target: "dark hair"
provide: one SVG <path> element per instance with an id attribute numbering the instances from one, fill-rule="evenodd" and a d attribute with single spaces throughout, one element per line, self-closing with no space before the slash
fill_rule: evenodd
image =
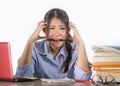
<path id="1" fill-rule="evenodd" d="M 66 28 L 69 28 L 69 18 L 67 14 L 64 10 L 58 8 L 54 8 L 50 10 L 45 14 L 44 18 L 45 22 L 46 20 L 49 28 L 49 26 L 50 22 L 53 17 L 55 17 L 61 20 L 66 26 Z"/>
<path id="2" fill-rule="evenodd" d="M 50 10 L 45 14 L 44 19 L 44 21 L 47 22 L 47 28 L 49 28 L 50 22 L 53 17 L 55 17 L 61 20 L 65 25 L 68 31 L 70 29 L 69 26 L 69 18 L 67 14 L 64 10 L 58 8 L 54 8 Z M 64 73 L 68 71 L 69 65 L 72 58 L 72 52 L 71 54 L 72 48 L 72 47 L 70 43 L 68 42 L 70 41 L 66 41 L 65 44 L 66 48 L 68 52 L 68 55 L 66 59 L 62 65 L 61 70 L 63 70 Z M 67 33 L 67 35 L 68 35 L 68 34 Z"/>

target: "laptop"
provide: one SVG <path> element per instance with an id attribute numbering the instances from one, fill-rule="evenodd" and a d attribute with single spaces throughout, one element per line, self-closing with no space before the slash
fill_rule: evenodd
<path id="1" fill-rule="evenodd" d="M 26 81 L 37 80 L 37 78 L 31 77 L 27 77 L 15 78 L 13 74 L 12 60 L 11 56 L 11 52 L 10 43 L 8 42 L 0 42 L 0 80 L 11 81 Z"/>

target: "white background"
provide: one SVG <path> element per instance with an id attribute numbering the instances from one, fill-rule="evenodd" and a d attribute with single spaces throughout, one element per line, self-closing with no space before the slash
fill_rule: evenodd
<path id="1" fill-rule="evenodd" d="M 119 30 L 120 28 L 120 1 L 118 0 L 0 0 L 0 41 L 9 41 L 11 44 L 12 59 L 13 65 L 13 69 L 14 73 L 16 72 L 17 62 L 18 59 L 21 55 L 25 45 L 28 38 L 35 29 L 38 22 L 39 21 L 43 19 L 45 13 L 50 9 L 56 7 L 64 9 L 68 14 L 71 21 L 75 23 L 79 32 L 85 43 L 86 48 L 88 57 L 90 62 L 92 62 L 92 54 L 91 47 L 93 44 L 116 45 L 120 45 L 120 38 L 119 40 L 120 34 Z"/>

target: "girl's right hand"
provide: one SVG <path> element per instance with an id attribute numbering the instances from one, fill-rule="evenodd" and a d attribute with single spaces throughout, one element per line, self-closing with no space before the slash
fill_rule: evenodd
<path id="1" fill-rule="evenodd" d="M 40 21 L 37 26 L 35 30 L 31 36 L 30 36 L 29 40 L 30 42 L 34 42 L 40 39 L 46 38 L 46 36 L 41 36 L 39 35 L 42 29 L 46 28 L 47 22 L 41 21 Z"/>

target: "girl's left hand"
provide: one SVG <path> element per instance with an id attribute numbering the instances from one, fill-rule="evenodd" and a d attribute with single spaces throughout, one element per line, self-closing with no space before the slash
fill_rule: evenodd
<path id="1" fill-rule="evenodd" d="M 79 44 L 82 40 L 82 39 L 77 29 L 76 28 L 75 24 L 71 22 L 69 22 L 69 26 L 73 31 L 74 35 L 72 39 L 72 41 L 78 43 Z"/>

